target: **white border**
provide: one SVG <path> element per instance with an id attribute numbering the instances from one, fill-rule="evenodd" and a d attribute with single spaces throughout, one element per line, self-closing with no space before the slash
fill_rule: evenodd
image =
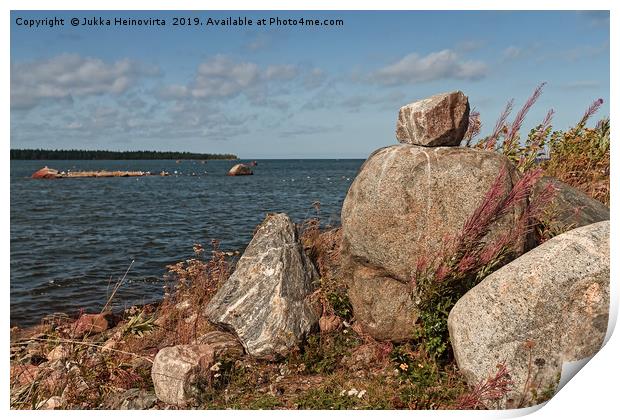
<path id="1" fill-rule="evenodd" d="M 2 172 L 2 196 L 9 198 L 10 109 L 9 104 L 10 80 L 10 39 L 9 10 L 244 10 L 469 10 L 611 10 L 611 37 L 610 42 L 611 76 L 610 113 L 611 119 L 615 124 L 617 114 L 615 100 L 619 98 L 615 76 L 619 69 L 618 62 L 617 39 L 620 22 L 617 1 L 594 0 L 584 1 L 568 0 L 543 3 L 535 0 L 507 1 L 478 0 L 464 1 L 449 0 L 409 1 L 384 0 L 380 1 L 299 0 L 292 2 L 274 0 L 252 1 L 233 0 L 219 1 L 177 0 L 173 2 L 162 0 L 59 0 L 55 1 L 35 0 L 3 0 L 1 6 L 4 10 L 0 39 L 5 51 L 1 71 L 4 88 L 4 100 L 0 103 L 3 132 L 4 168 Z M 620 376 L 618 357 L 620 347 L 617 334 L 613 334 L 603 349 L 542 409 L 534 412 L 530 416 L 537 419 L 610 418 L 617 416 L 617 387 Z M 4 409 L 8 411 L 9 341 L 10 217 L 10 206 L 6 204 L 2 209 L 2 257 L 5 262 L 2 279 L 5 285 L 5 292 L 2 297 L 5 313 L 0 326 L 4 335 L 4 356 L 1 361 L 3 384 L 1 394 Z M 397 417 L 468 418 L 491 418 L 512 417 L 525 414 L 531 410 L 515 412 L 426 412 L 404 411 L 354 412 L 357 418 Z M 145 417 L 210 416 L 269 418 L 294 416 L 303 418 L 314 417 L 324 413 L 303 411 L 229 412 L 148 412 L 132 412 L 130 416 Z M 611 225 L 612 285 L 612 308 L 610 312 L 610 326 L 615 325 L 618 299 L 617 264 L 612 256 L 618 255 L 618 229 L 613 221 Z M 9 411 L 10 415 L 17 417 L 66 417 L 85 416 L 84 412 L 25 412 Z M 614 123 L 612 126 L 612 210 L 615 210 L 615 196 L 618 183 L 618 173 L 615 169 L 617 142 Z M 127 412 L 101 412 L 94 411 L 86 414 L 94 417 L 114 415 L 128 415 Z M 344 418 L 350 413 L 333 411 L 325 415 Z"/>

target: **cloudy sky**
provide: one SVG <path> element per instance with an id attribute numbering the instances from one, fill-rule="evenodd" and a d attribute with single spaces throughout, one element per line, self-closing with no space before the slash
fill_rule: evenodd
<path id="1" fill-rule="evenodd" d="M 609 113 L 609 18 L 607 12 L 421 12 L 231 12 L 145 12 L 38 12 L 11 12 L 11 148 L 68 148 L 124 150 L 148 149 L 222 153 L 232 152 L 243 158 L 363 158 L 376 148 L 395 143 L 394 127 L 399 107 L 416 99 L 451 90 L 464 90 L 472 106 L 482 114 L 483 134 L 489 131 L 508 100 L 514 97 L 517 108 L 540 82 L 547 82 L 543 96 L 532 110 L 524 126 L 528 129 L 540 122 L 551 107 L 555 110 L 554 127 L 564 129 L 574 123 L 593 100 L 600 97 L 606 101 L 598 116 Z M 227 17 L 232 15 L 256 18 L 272 16 L 343 19 L 343 27 L 233 27 L 223 28 L 171 27 L 171 16 Z M 53 16 L 68 18 L 89 16 L 166 18 L 167 27 L 66 27 L 30 29 L 15 25 L 16 17 L 39 18 Z"/>

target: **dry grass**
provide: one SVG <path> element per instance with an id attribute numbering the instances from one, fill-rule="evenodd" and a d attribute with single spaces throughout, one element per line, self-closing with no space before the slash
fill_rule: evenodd
<path id="1" fill-rule="evenodd" d="M 555 177 L 608 205 L 610 193 L 609 181 L 610 167 L 610 125 L 609 118 L 603 118 L 592 128 L 587 127 L 588 123 L 601 107 L 603 100 L 598 98 L 589 106 L 580 120 L 573 127 L 566 131 L 552 131 L 553 110 L 549 110 L 541 123 L 530 130 L 529 134 L 523 140 L 519 134 L 525 117 L 541 95 L 546 83 L 541 83 L 518 112 L 513 122 L 509 124 L 508 120 L 514 105 L 514 100 L 509 101 L 497 121 L 491 134 L 474 142 L 474 138 L 480 131 L 481 124 L 479 113 L 472 116 L 474 126 L 466 138 L 466 145 L 499 152 L 505 155 L 523 172 L 538 167 L 544 169 L 546 175 Z"/>

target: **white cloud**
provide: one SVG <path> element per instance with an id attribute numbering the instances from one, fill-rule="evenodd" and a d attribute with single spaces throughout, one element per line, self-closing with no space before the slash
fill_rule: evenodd
<path id="1" fill-rule="evenodd" d="M 506 60 L 514 60 L 519 58 L 522 57 L 523 53 L 523 49 L 519 47 L 514 46 L 510 46 L 506 48 L 505 48 L 502 53 L 502 58 Z"/>
<path id="2" fill-rule="evenodd" d="M 290 80 L 296 77 L 299 72 L 296 66 L 290 65 L 271 65 L 273 66 L 268 66 L 264 73 L 264 77 L 268 80 Z"/>
<path id="3" fill-rule="evenodd" d="M 219 55 L 199 65 L 195 81 L 190 93 L 193 97 L 202 98 L 212 96 L 218 97 L 231 96 L 237 94 L 245 89 L 254 85 L 259 78 L 259 68 L 255 63 L 245 62 L 237 63 L 226 57 Z"/>
<path id="4" fill-rule="evenodd" d="M 421 56 L 415 52 L 407 55 L 398 61 L 380 69 L 372 74 L 371 77 L 376 82 L 387 85 L 410 84 L 426 82 L 444 79 L 477 80 L 485 76 L 487 72 L 487 67 L 484 62 L 473 60 L 465 60 L 457 53 L 449 49 L 431 53 L 425 56 Z"/>
<path id="5" fill-rule="evenodd" d="M 262 67 L 255 63 L 234 60 L 230 57 L 222 55 L 215 55 L 199 65 L 194 80 L 186 85 L 172 85 L 166 86 L 160 90 L 159 96 L 163 98 L 172 99 L 190 98 L 199 99 L 213 99 L 234 97 L 243 93 L 254 98 L 264 93 L 266 85 L 272 82 L 284 82 L 293 80 L 300 75 L 300 70 L 296 65 L 287 64 Z"/>
<path id="6" fill-rule="evenodd" d="M 105 62 L 100 59 L 82 56 L 75 54 L 63 54 L 48 59 L 25 62 L 11 63 L 11 107 L 18 109 L 31 108 L 46 100 L 70 100 L 74 97 L 108 94 L 118 95 L 127 91 L 134 85 L 139 78 L 159 75 L 159 68 L 152 66 L 145 66 L 133 60 L 125 59 L 114 62 Z"/>

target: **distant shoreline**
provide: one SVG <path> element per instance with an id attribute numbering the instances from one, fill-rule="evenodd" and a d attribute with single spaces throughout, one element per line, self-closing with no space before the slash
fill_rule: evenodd
<path id="1" fill-rule="evenodd" d="M 174 152 L 168 151 L 164 152 L 154 151 L 118 151 L 96 150 L 58 150 L 36 149 L 10 149 L 10 160 L 238 160 L 237 156 L 233 154 L 214 154 L 206 153 Z"/>

